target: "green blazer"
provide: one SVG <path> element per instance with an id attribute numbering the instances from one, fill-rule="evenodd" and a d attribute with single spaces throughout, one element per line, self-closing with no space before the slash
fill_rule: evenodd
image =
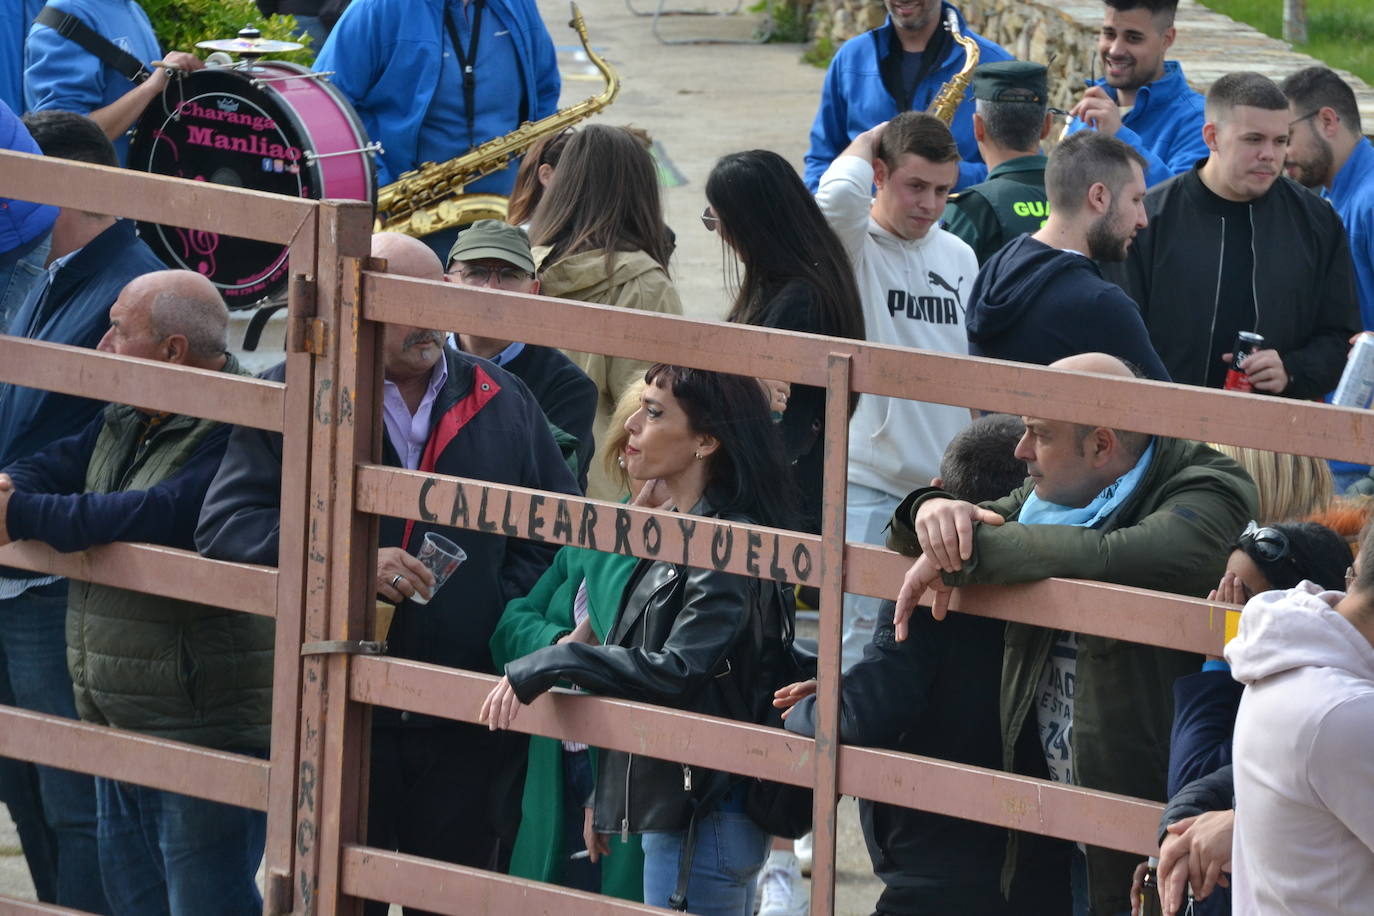
<path id="1" fill-rule="evenodd" d="M 634 557 L 564 546 L 528 595 L 508 602 L 490 641 L 492 659 L 501 670 L 507 663 L 553 643 L 559 636 L 573 629 L 573 603 L 581 582 L 586 579 L 590 622 L 595 635 L 603 642 L 616 623 L 625 586 L 639 561 Z M 563 808 L 562 746 L 559 740 L 535 736 L 530 739 L 527 773 L 522 803 L 522 818 L 512 856 L 510 875 L 547 882 L 556 879 L 569 851 L 563 848 Z M 610 856 L 602 860 L 602 894 L 641 902 L 643 857 L 637 834 L 625 842 L 612 836 Z"/>

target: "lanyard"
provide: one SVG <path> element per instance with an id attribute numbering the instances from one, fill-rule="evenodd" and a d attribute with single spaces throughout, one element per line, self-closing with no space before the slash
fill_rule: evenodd
<path id="1" fill-rule="evenodd" d="M 486 0 L 471 0 L 474 6 L 471 30 L 471 43 L 468 48 L 464 48 L 458 31 L 452 19 L 451 9 L 446 6 L 445 13 L 445 24 L 450 36 L 462 73 L 465 109 L 470 145 L 475 145 L 475 66 L 481 31 L 481 22 Z"/>

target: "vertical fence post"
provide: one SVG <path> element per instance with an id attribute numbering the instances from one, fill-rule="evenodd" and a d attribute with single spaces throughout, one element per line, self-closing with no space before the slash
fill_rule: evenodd
<path id="1" fill-rule="evenodd" d="M 840 672 L 844 581 L 843 560 L 846 531 L 846 503 L 851 355 L 831 352 L 828 362 L 824 466 L 820 595 L 818 676 L 814 810 L 814 833 L 812 885 L 812 913 L 816 916 L 830 916 L 834 912 L 835 856 L 837 833 L 837 784 Z"/>
<path id="2" fill-rule="evenodd" d="M 353 321 L 359 278 L 356 259 L 370 253 L 371 207 L 362 202 L 325 201 L 319 207 L 316 316 L 306 334 L 306 344 L 315 358 L 311 400 L 309 501 L 305 537 L 305 588 L 303 641 L 319 641 L 349 637 L 332 635 L 348 627 L 347 616 L 337 609 L 347 606 L 347 589 L 337 595 L 336 567 L 347 569 L 349 557 L 337 553 L 341 542 L 347 550 L 347 539 L 335 537 L 336 505 L 342 498 L 351 510 L 353 491 L 336 478 L 339 463 L 353 459 L 350 447 L 340 454 L 341 440 L 352 436 L 352 392 L 344 389 L 341 363 L 355 359 Z M 350 842 L 357 825 L 340 823 L 341 786 L 326 784 L 327 772 L 337 782 L 343 770 L 328 754 L 341 746 L 336 731 L 345 726 L 340 712 L 347 700 L 346 660 L 336 656 L 313 655 L 303 659 L 299 711 L 299 760 L 297 778 L 294 912 L 307 916 L 348 912 L 340 907 L 338 870 L 340 830 Z M 342 775 L 355 787 L 362 761 L 356 761 L 355 772 Z M 325 847 L 326 830 L 333 846 Z"/>
<path id="3" fill-rule="evenodd" d="M 271 751 L 271 771 L 265 864 L 265 905 L 267 916 L 282 916 L 292 910 L 292 888 L 295 842 L 295 795 L 298 755 L 298 707 L 300 686 L 306 528 L 309 490 L 309 436 L 313 381 L 312 355 L 302 346 L 304 327 L 315 318 L 319 212 L 318 208 L 291 246 L 287 327 L 294 332 L 288 334 L 286 365 L 286 395 L 283 413 L 283 457 L 274 656 Z"/>

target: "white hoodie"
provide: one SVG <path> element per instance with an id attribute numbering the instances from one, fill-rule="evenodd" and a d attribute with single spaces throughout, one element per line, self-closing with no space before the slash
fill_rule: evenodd
<path id="1" fill-rule="evenodd" d="M 1246 685 L 1237 718 L 1233 749 L 1236 816 L 1232 861 L 1233 913 L 1261 916 L 1374 913 L 1374 646 L 1333 606 L 1345 596 L 1305 581 L 1291 590 L 1262 593 L 1246 604 L 1237 635 L 1224 650 L 1234 677 Z"/>
<path id="2" fill-rule="evenodd" d="M 905 240 L 887 231 L 871 218 L 873 170 L 870 162 L 854 155 L 835 158 L 820 180 L 816 199 L 849 255 L 863 306 L 867 341 L 964 355 L 968 352 L 965 311 L 979 265 L 970 246 L 935 224 L 921 240 Z M 901 497 L 916 488 L 929 485 L 949 441 L 971 421 L 967 408 L 863 394 L 850 424 L 848 481 Z M 938 393 L 939 379 L 930 380 L 932 391 Z M 913 390 L 910 395 L 919 397 L 923 391 Z"/>

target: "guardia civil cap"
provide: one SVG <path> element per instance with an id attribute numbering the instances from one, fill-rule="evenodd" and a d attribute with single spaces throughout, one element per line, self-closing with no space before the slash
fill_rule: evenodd
<path id="1" fill-rule="evenodd" d="M 973 94 L 976 99 L 999 102 L 1022 102 L 1046 105 L 1048 98 L 1047 69 L 1044 65 L 1027 61 L 1009 60 L 982 64 L 975 69 L 972 80 Z"/>

